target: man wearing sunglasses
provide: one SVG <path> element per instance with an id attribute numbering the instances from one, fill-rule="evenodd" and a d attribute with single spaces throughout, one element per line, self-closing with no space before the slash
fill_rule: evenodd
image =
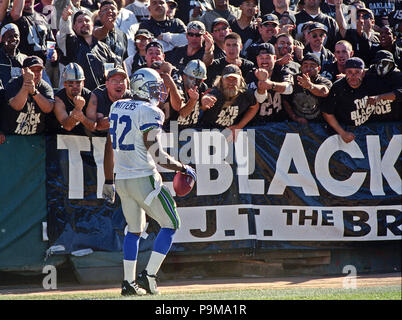
<path id="1" fill-rule="evenodd" d="M 311 53 L 315 54 L 318 58 L 320 62 L 320 67 L 322 70 L 325 65 L 332 64 L 335 60 L 335 55 L 328 49 L 324 45 L 325 40 L 327 36 L 327 29 L 325 25 L 316 22 L 310 26 L 308 33 L 307 44 L 303 50 L 303 54 Z"/>
<path id="2" fill-rule="evenodd" d="M 206 33 L 205 27 L 202 22 L 196 21 L 191 21 L 187 26 L 186 39 L 187 37 L 188 44 L 184 46 L 176 48 L 170 51 L 166 55 L 166 60 L 176 66 L 181 73 L 189 61 L 196 59 L 202 60 L 208 67 L 212 63 L 213 59 L 214 46 L 212 34 L 211 36 L 207 31 Z"/>

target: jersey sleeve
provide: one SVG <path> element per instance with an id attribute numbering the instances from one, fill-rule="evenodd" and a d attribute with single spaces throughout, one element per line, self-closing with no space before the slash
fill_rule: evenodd
<path id="1" fill-rule="evenodd" d="M 138 128 L 139 128 L 141 132 L 145 133 L 153 129 L 161 129 L 164 121 L 164 117 L 163 113 L 153 109 L 149 108 L 149 110 L 146 109 L 146 112 L 142 112 L 140 117 L 139 119 Z"/>

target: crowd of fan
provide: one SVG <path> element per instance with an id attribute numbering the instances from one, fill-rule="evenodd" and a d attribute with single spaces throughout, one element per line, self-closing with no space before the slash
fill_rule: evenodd
<path id="1" fill-rule="evenodd" d="M 399 121 L 401 113 L 402 85 L 402 51 L 401 47 L 402 21 L 402 6 L 399 0 L 175 0 L 102 0 L 0 0 L 0 144 L 5 142 L 7 135 L 53 134 L 106 135 L 110 125 L 108 117 L 111 105 L 119 99 L 132 98 L 134 94 L 129 90 L 131 77 L 138 70 L 145 67 L 156 69 L 162 78 L 168 95 L 165 103 L 160 105 L 166 116 L 166 131 L 173 119 L 181 128 L 196 127 L 238 130 L 247 127 L 268 125 L 272 122 L 293 121 L 304 125 L 310 122 L 323 122 L 349 143 L 355 138 L 351 128 L 372 121 Z"/>

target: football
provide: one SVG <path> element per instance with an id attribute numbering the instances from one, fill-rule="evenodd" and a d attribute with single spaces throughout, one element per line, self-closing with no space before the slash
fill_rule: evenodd
<path id="1" fill-rule="evenodd" d="M 173 180 L 173 187 L 177 196 L 183 197 L 190 193 L 193 187 L 195 182 L 192 177 L 188 175 L 181 172 L 177 172 Z"/>

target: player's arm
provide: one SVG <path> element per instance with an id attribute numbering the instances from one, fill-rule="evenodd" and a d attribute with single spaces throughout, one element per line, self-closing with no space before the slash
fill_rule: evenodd
<path id="1" fill-rule="evenodd" d="M 105 145 L 104 156 L 104 171 L 105 181 L 103 187 L 102 193 L 102 197 L 112 204 L 115 200 L 115 196 L 116 190 L 115 192 L 114 175 L 114 156 L 111 138 L 110 139 L 110 134 L 108 134 Z"/>
<path id="2" fill-rule="evenodd" d="M 185 165 L 175 159 L 166 152 L 163 148 L 160 139 L 160 134 L 158 134 L 154 131 L 158 129 L 154 129 L 143 132 L 143 138 L 144 144 L 146 148 L 156 162 L 162 167 L 170 170 L 177 171 L 185 171 Z M 156 148 L 154 147 L 156 143 Z M 159 153 L 156 155 L 155 153 Z"/>

